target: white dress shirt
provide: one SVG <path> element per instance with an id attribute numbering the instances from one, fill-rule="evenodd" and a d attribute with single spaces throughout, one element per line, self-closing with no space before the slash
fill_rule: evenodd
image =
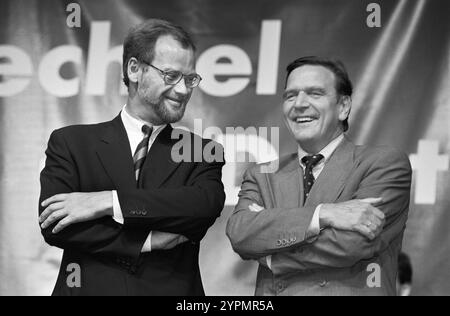
<path id="1" fill-rule="evenodd" d="M 313 175 L 316 180 L 323 170 L 326 164 L 329 160 L 334 152 L 344 139 L 344 134 L 341 134 L 331 142 L 317 154 L 323 155 L 324 157 L 317 165 L 313 167 Z M 320 211 L 322 204 L 317 206 L 315 211 L 310 225 L 306 233 L 306 238 L 308 242 L 313 242 L 320 233 Z M 298 153 L 299 162 L 303 170 L 303 174 L 305 172 L 306 166 L 302 161 L 305 156 L 312 155 L 305 151 L 299 146 Z M 271 264 L 272 256 L 267 256 L 267 265 L 271 270 Z"/>
<path id="2" fill-rule="evenodd" d="M 153 131 L 151 136 L 149 140 L 148 152 L 160 133 L 167 125 L 155 126 L 147 122 L 143 121 L 138 118 L 131 116 L 127 110 L 127 106 L 125 105 L 122 110 L 121 114 L 121 118 L 127 134 L 130 145 L 130 155 L 133 157 L 137 147 L 142 140 L 145 136 L 142 130 L 143 125 L 153 126 Z M 113 199 L 113 210 L 114 214 L 113 218 L 116 222 L 120 224 L 124 224 L 124 219 L 116 190 L 112 191 Z M 142 252 L 151 252 L 151 243 L 152 231 L 149 235 L 143 246 Z"/>

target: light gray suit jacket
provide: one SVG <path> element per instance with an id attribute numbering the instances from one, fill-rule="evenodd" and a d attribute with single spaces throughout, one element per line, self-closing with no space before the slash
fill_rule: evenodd
<path id="1" fill-rule="evenodd" d="M 235 251 L 245 260 L 258 260 L 260 263 L 257 276 L 256 295 L 396 295 L 397 257 L 401 247 L 409 209 L 411 178 L 411 169 L 408 157 L 404 154 L 386 147 L 376 147 L 356 146 L 346 139 L 333 154 L 315 183 L 307 200 L 303 202 L 303 172 L 296 153 L 280 159 L 278 171 L 271 174 L 261 173 L 261 165 L 251 168 L 245 173 L 238 204 L 228 222 L 227 234 Z M 380 236 L 372 241 L 357 233 L 329 228 L 323 229 L 317 238 L 306 240 L 306 234 L 317 206 L 323 203 L 333 203 L 371 197 L 383 197 L 383 202 L 378 208 L 386 214 L 386 223 Z M 264 210 L 260 212 L 251 212 L 248 206 L 254 203 L 263 206 Z M 268 255 L 272 255 L 271 269 L 267 268 L 266 259 Z"/>

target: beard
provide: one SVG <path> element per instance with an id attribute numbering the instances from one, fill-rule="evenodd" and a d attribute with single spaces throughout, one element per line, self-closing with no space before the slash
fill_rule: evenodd
<path id="1" fill-rule="evenodd" d="M 150 97 L 146 92 L 148 91 L 141 91 L 143 98 L 144 103 L 151 107 L 155 115 L 160 119 L 163 124 L 170 124 L 175 123 L 180 121 L 184 116 L 188 101 L 189 101 L 189 97 L 185 97 L 181 102 L 180 106 L 175 107 L 170 105 L 167 101 L 166 96 L 162 95 L 157 99 Z"/>
<path id="2" fill-rule="evenodd" d="M 177 108 L 174 108 L 169 105 L 168 105 L 164 102 L 164 98 L 162 98 L 159 102 L 155 104 L 151 104 L 155 114 L 165 123 L 163 124 L 170 124 L 178 122 L 182 119 L 185 113 L 187 102 L 182 102 L 181 106 Z"/>

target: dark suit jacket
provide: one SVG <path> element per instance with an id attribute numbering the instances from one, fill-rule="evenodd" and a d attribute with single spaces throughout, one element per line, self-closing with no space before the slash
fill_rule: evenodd
<path id="1" fill-rule="evenodd" d="M 408 213 L 410 199 L 411 171 L 408 156 L 387 147 L 376 147 L 356 146 L 345 139 L 333 154 L 315 183 L 306 202 L 303 201 L 303 173 L 297 154 L 281 158 L 279 170 L 272 174 L 264 174 L 260 172 L 260 165 L 248 170 L 244 177 L 239 202 L 228 223 L 227 232 L 235 251 L 245 259 L 254 259 L 260 262 L 257 279 L 256 295 L 396 295 L 397 256 L 400 250 Z M 330 228 L 324 229 L 316 239 L 306 240 L 305 235 L 309 227 L 316 207 L 323 203 L 333 203 L 371 197 L 383 197 L 383 203 L 378 207 L 386 214 L 386 223 L 380 236 L 372 241 L 355 232 L 337 230 Z M 258 213 L 249 211 L 248 206 L 254 203 L 264 206 L 265 210 Z M 272 270 L 267 268 L 265 257 L 272 254 Z M 377 286 L 376 266 L 370 264 L 376 264 L 381 268 L 378 280 L 381 286 Z"/>
<path id="2" fill-rule="evenodd" d="M 109 217 L 72 225 L 55 236 L 51 231 L 54 226 L 41 231 L 48 244 L 65 250 L 53 295 L 204 295 L 198 263 L 199 243 L 224 208 L 225 195 L 220 173 L 225 162 L 186 162 L 176 163 L 170 158 L 173 145 L 189 141 L 215 148 L 223 158 L 223 148 L 219 145 L 199 138 L 190 133 L 182 133 L 178 139 L 171 139 L 172 127 L 168 125 L 159 135 L 151 148 L 142 170 L 142 186 L 138 189 L 134 175 L 133 161 L 126 132 L 119 114 L 113 121 L 96 125 L 67 127 L 53 132 L 48 144 L 46 165 L 41 174 L 41 191 L 40 202 L 56 194 L 75 192 L 96 192 L 116 189 L 126 224 L 122 226 Z M 182 234 L 191 240 L 167 251 L 157 250 L 141 256 L 141 250 L 150 230 Z M 66 280 L 70 273 L 65 270 L 73 262 L 81 267 L 81 288 L 68 288 Z M 39 207 L 40 214 L 44 208 Z"/>

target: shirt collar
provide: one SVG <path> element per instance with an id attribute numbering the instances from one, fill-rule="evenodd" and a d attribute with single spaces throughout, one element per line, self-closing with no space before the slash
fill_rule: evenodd
<path id="1" fill-rule="evenodd" d="M 344 139 L 344 135 L 342 132 L 342 134 L 329 143 L 329 144 L 318 153 L 316 154 L 321 154 L 325 157 L 324 158 L 321 163 L 326 163 L 331 157 L 334 152 Z M 310 155 L 310 154 L 306 152 L 299 146 L 298 152 L 300 163 L 302 166 L 303 164 L 302 159 L 306 156 Z"/>
<path id="2" fill-rule="evenodd" d="M 121 115 L 122 120 L 125 128 L 128 134 L 138 135 L 142 136 L 143 135 L 142 128 L 144 125 L 149 125 L 147 126 L 153 127 L 153 131 L 152 135 L 159 134 L 160 131 L 167 126 L 167 124 L 161 125 L 154 125 L 144 121 L 138 118 L 136 118 L 130 115 L 127 109 L 127 105 L 125 105 L 122 110 Z"/>

